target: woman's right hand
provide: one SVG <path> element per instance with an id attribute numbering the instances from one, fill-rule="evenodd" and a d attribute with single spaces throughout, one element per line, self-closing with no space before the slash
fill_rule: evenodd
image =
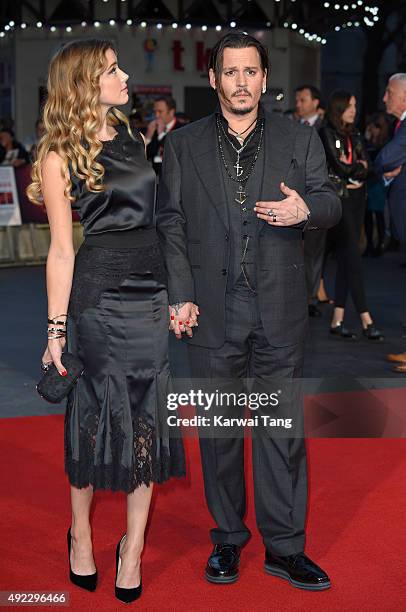
<path id="1" fill-rule="evenodd" d="M 60 375 L 66 376 L 67 372 L 61 361 L 61 356 L 66 343 L 66 337 L 61 338 L 53 339 L 48 340 L 48 344 L 43 355 L 42 359 L 42 363 L 45 364 L 53 363 L 57 369 Z"/>

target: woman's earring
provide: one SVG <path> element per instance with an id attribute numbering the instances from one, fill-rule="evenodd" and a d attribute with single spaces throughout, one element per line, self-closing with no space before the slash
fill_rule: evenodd
<path id="1" fill-rule="evenodd" d="M 262 94 L 265 94 L 266 92 L 266 86 L 263 86 L 262 90 Z"/>

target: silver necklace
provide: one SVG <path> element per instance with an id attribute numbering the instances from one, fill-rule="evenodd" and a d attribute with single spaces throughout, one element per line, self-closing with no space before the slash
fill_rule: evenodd
<path id="1" fill-rule="evenodd" d="M 264 121 L 260 121 L 260 131 L 259 142 L 250 167 L 246 175 L 242 177 L 240 175 L 236 178 L 231 175 L 225 158 L 221 138 L 220 128 L 221 126 L 219 120 L 217 120 L 217 124 L 218 134 L 217 134 L 221 158 L 225 168 L 226 172 L 230 179 L 238 183 L 238 188 L 236 193 L 235 202 L 240 205 L 243 206 L 248 196 L 242 183 L 247 181 L 253 170 L 259 154 L 262 145 L 264 128 Z"/>
<path id="2" fill-rule="evenodd" d="M 245 140 L 245 141 L 238 150 L 235 146 L 226 133 L 222 124 L 220 123 L 221 129 L 225 137 L 233 149 L 237 154 L 237 160 L 235 165 L 233 166 L 236 170 L 236 176 L 239 177 L 244 173 L 244 169 L 240 164 L 240 155 L 244 150 L 254 136 L 256 132 L 256 126 L 254 129 Z"/>
<path id="3" fill-rule="evenodd" d="M 229 125 L 228 126 L 229 130 L 231 130 L 235 135 L 237 139 L 237 140 L 242 141 L 241 136 L 250 129 L 255 122 L 257 121 L 258 117 L 256 117 L 252 123 L 243 131 L 242 132 L 238 132 L 235 130 Z"/>

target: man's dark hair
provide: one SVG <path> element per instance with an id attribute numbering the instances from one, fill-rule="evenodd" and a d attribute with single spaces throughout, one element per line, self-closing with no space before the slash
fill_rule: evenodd
<path id="1" fill-rule="evenodd" d="M 155 99 L 155 102 L 159 102 L 164 101 L 167 106 L 168 110 L 175 110 L 176 112 L 176 103 L 175 99 L 171 96 L 162 96 Z"/>
<path id="2" fill-rule="evenodd" d="M 220 87 L 221 79 L 221 74 L 223 66 L 223 54 L 225 48 L 229 48 L 240 49 L 252 47 L 256 48 L 259 54 L 262 70 L 269 72 L 269 60 L 267 48 L 262 43 L 252 36 L 241 31 L 236 31 L 225 35 L 216 43 L 212 50 L 208 65 L 209 70 L 212 69 L 215 74 L 216 82 Z"/>
<path id="3" fill-rule="evenodd" d="M 15 135 L 13 130 L 11 128 L 5 127 L 0 127 L 0 132 L 6 133 L 10 135 L 13 139 L 13 140 L 15 139 Z"/>
<path id="4" fill-rule="evenodd" d="M 321 94 L 320 90 L 316 87 L 312 85 L 306 84 L 302 84 L 304 85 L 299 86 L 295 89 L 295 93 L 298 93 L 306 89 L 310 91 L 311 96 L 313 100 L 318 100 L 320 104 L 321 98 Z"/>

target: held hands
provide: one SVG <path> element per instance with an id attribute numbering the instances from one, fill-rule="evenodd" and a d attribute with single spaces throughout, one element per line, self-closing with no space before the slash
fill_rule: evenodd
<path id="1" fill-rule="evenodd" d="M 198 325 L 197 318 L 200 313 L 197 305 L 191 302 L 182 302 L 180 303 L 171 305 L 169 308 L 170 321 L 169 330 L 173 331 L 177 339 L 181 339 L 183 331 L 190 337 L 193 337 L 192 327 L 197 327 Z"/>
<path id="2" fill-rule="evenodd" d="M 280 189 L 287 197 L 281 201 L 267 201 L 257 202 L 254 210 L 257 214 L 257 217 L 265 221 L 269 224 L 275 226 L 290 226 L 298 224 L 308 219 L 309 209 L 299 194 L 294 190 L 287 187 L 283 181 L 280 185 Z"/>

